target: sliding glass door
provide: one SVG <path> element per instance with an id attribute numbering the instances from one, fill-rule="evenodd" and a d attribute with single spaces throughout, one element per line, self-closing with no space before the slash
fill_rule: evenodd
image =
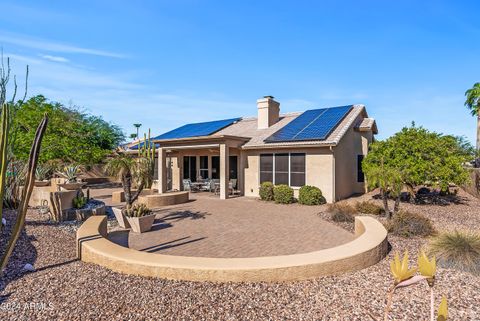
<path id="1" fill-rule="evenodd" d="M 193 182 L 197 181 L 196 168 L 196 156 L 184 156 L 183 159 L 183 179 L 189 179 Z"/>

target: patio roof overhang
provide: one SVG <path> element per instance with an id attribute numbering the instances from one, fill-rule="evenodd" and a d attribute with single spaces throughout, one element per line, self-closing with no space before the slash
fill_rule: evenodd
<path id="1" fill-rule="evenodd" d="M 246 137 L 237 136 L 229 135 L 211 135 L 209 136 L 202 136 L 183 138 L 174 139 L 168 140 L 154 140 L 153 143 L 159 143 L 162 148 L 173 150 L 176 149 L 184 149 L 215 148 L 219 148 L 221 144 L 225 144 L 231 147 L 239 147 L 252 138 Z"/>

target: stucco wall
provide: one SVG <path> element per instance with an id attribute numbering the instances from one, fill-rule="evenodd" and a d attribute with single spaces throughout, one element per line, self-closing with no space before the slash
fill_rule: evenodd
<path id="1" fill-rule="evenodd" d="M 333 201 L 333 158 L 332 153 L 328 148 L 290 149 L 276 149 L 254 150 L 243 151 L 246 161 L 244 173 L 245 181 L 245 196 L 253 196 L 258 197 L 259 193 L 259 164 L 260 154 L 269 153 L 306 153 L 306 184 L 319 187 L 321 190 L 328 203 Z M 295 191 L 295 196 L 298 197 L 298 190 Z"/>
<path id="2" fill-rule="evenodd" d="M 357 177 L 357 155 L 366 155 L 368 151 L 368 146 L 372 139 L 372 132 L 359 132 L 350 127 L 339 143 L 334 149 L 335 163 L 335 194 L 336 200 L 347 198 L 353 194 L 365 192 L 365 183 L 358 182 Z M 359 116 L 360 119 L 363 116 Z"/>

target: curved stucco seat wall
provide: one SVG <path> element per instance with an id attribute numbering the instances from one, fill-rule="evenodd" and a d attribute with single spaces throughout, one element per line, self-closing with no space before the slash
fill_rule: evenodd
<path id="1" fill-rule="evenodd" d="M 267 257 L 241 258 L 214 258 L 175 256 L 148 253 L 123 247 L 112 242 L 107 239 L 107 222 L 105 216 L 92 216 L 79 229 L 77 233 L 77 249 L 79 257 L 82 261 L 94 263 L 122 273 L 177 280 L 226 282 L 287 281 L 299 280 L 359 270 L 377 263 L 386 255 L 388 246 L 387 239 L 387 232 L 381 223 L 372 217 L 355 217 L 355 232 L 356 238 L 351 242 L 335 247 L 307 253 Z"/>

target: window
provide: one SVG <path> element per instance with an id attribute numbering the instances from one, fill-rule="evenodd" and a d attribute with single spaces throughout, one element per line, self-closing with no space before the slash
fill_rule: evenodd
<path id="1" fill-rule="evenodd" d="M 273 182 L 273 154 L 261 154 L 260 157 L 260 183 L 267 182 Z"/>
<path id="2" fill-rule="evenodd" d="M 306 182 L 305 175 L 305 153 L 280 153 L 276 154 L 260 154 L 260 183 L 268 181 L 276 185 L 283 184 L 295 187 L 299 187 L 304 186 Z"/>
<path id="3" fill-rule="evenodd" d="M 362 184 L 365 180 L 363 171 L 362 166 L 363 158 L 364 160 L 364 155 L 357 155 L 357 182 L 362 182 Z"/>
<path id="4" fill-rule="evenodd" d="M 229 156 L 229 179 L 238 179 L 238 170 L 237 168 L 238 160 L 237 156 Z"/>
<path id="5" fill-rule="evenodd" d="M 185 179 L 189 179 L 193 182 L 195 182 L 197 177 L 196 172 L 196 156 L 184 156 L 183 159 L 183 178 Z"/>
<path id="6" fill-rule="evenodd" d="M 202 179 L 205 179 L 209 177 L 208 174 L 208 156 L 200 156 L 200 165 L 199 174 Z"/>
<path id="7" fill-rule="evenodd" d="M 287 153 L 283 154 L 275 154 L 275 183 L 276 185 L 283 184 L 289 185 L 289 155 L 290 154 Z"/>
<path id="8" fill-rule="evenodd" d="M 220 157 L 218 156 L 212 156 L 211 161 L 212 159 L 212 179 L 219 179 L 220 177 Z"/>
<path id="9" fill-rule="evenodd" d="M 305 154 L 301 153 L 292 153 L 290 156 L 290 186 L 304 186 L 306 182 L 305 177 Z"/>

